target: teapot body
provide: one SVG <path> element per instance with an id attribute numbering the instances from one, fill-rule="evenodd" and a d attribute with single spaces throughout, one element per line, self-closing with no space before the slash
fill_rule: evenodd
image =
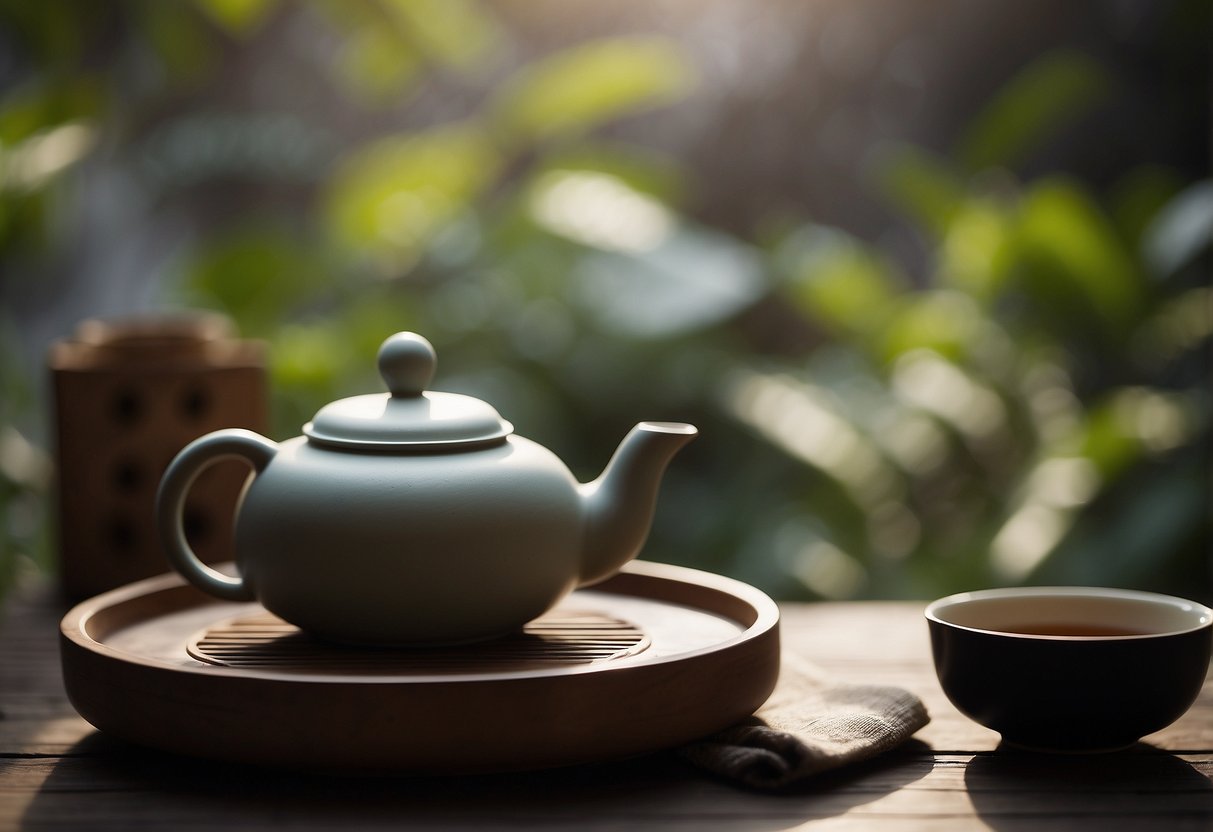
<path id="1" fill-rule="evenodd" d="M 671 456 L 695 435 L 697 429 L 684 423 L 642 422 L 625 437 L 599 479 L 581 485 L 554 453 L 520 436 L 488 403 L 466 396 L 427 390 L 437 359 L 431 344 L 416 333 L 391 335 L 379 349 L 378 366 L 389 393 L 354 396 L 326 404 L 303 428 L 304 435 L 280 444 L 245 429 L 226 429 L 203 436 L 186 446 L 167 468 L 156 498 L 157 527 L 168 562 L 196 587 L 226 601 L 254 601 L 303 630 L 332 641 L 363 644 L 448 645 L 489 639 L 515 631 L 553 606 L 572 589 L 606 578 L 639 553 L 650 526 L 659 480 Z M 189 492 L 197 476 L 213 462 L 234 456 L 254 469 L 239 502 L 234 528 L 235 577 L 203 565 L 186 539 L 184 517 Z"/>
<path id="2" fill-rule="evenodd" d="M 431 645 L 470 642 L 507 634 L 546 611 L 577 585 L 583 529 L 576 479 L 550 451 L 524 438 L 512 436 L 496 446 L 456 452 L 401 455 L 351 452 L 320 447 L 301 437 L 282 443 L 271 461 L 250 483 L 237 514 L 235 538 L 236 563 L 250 591 L 269 611 L 319 637 L 340 642 Z"/>

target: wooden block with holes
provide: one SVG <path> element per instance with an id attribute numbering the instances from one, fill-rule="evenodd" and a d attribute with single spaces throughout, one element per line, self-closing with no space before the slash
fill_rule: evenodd
<path id="1" fill-rule="evenodd" d="M 229 322 L 221 316 L 202 315 L 178 318 L 136 319 L 118 322 L 85 321 L 72 338 L 53 345 L 48 360 L 52 378 L 56 435 L 57 532 L 61 586 L 67 598 L 80 599 L 135 580 L 164 572 L 169 568 L 160 546 L 154 518 L 155 493 L 165 468 L 183 446 L 197 437 L 217 429 L 238 427 L 267 432 L 267 410 L 263 344 L 233 338 Z M 207 562 L 230 560 L 234 507 L 249 471 L 241 463 L 224 461 L 202 473 L 185 508 L 185 531 L 195 551 Z"/>

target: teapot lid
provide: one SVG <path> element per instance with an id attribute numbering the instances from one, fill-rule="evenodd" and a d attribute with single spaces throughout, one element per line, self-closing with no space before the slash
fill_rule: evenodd
<path id="1" fill-rule="evenodd" d="M 378 352 L 378 368 L 390 392 L 357 396 L 336 401 L 324 406 L 302 430 L 309 440 L 323 445 L 366 450 L 443 450 L 499 443 L 513 432 L 513 426 L 502 418 L 492 406 L 476 398 L 450 393 L 425 391 L 435 373 L 436 353 L 428 340 L 414 332 L 400 332 L 386 339 Z"/>

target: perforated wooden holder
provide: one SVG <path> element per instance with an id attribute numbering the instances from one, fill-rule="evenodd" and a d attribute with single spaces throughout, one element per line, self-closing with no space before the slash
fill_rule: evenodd
<path id="1" fill-rule="evenodd" d="M 83 321 L 72 338 L 53 345 L 48 358 L 54 401 L 59 569 L 63 592 L 77 600 L 169 569 L 159 545 L 154 520 L 155 493 L 165 468 L 182 447 L 200 435 L 222 428 L 242 427 L 263 432 L 268 428 L 263 344 L 233 338 L 230 324 L 222 316 L 200 315 L 184 317 L 141 318 L 115 322 Z M 186 533 L 201 558 L 211 562 L 228 559 L 235 501 L 249 471 L 237 462 L 223 462 L 206 471 L 192 490 L 185 512 Z"/>

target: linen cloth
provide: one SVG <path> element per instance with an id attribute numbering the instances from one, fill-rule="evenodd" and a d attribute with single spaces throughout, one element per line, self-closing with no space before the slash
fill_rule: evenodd
<path id="1" fill-rule="evenodd" d="M 851 684 L 833 678 L 799 658 L 783 654 L 779 679 L 772 695 L 750 720 L 679 749 L 679 755 L 690 763 L 736 783 L 763 790 L 777 790 L 803 783 L 818 774 L 868 759 L 897 746 L 929 722 L 929 715 L 919 697 L 899 687 Z"/>

